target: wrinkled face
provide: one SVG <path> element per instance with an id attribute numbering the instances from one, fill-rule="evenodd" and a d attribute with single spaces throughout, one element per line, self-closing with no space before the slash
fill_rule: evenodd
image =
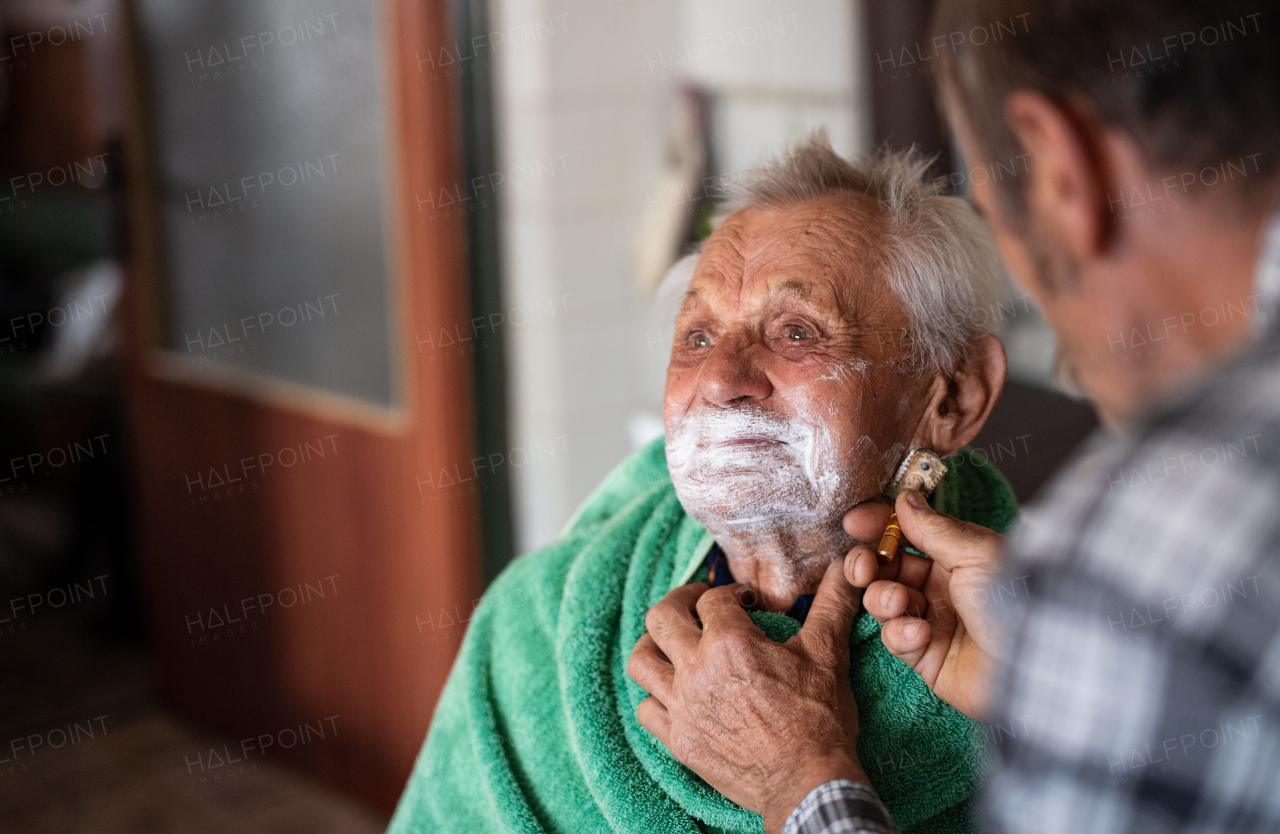
<path id="1" fill-rule="evenodd" d="M 709 527 L 838 520 L 853 504 L 876 497 L 907 450 L 926 404 L 930 378 L 911 373 L 906 339 L 907 316 L 876 267 L 878 215 L 874 202 L 833 196 L 777 210 L 746 209 L 730 217 L 708 239 L 676 322 L 664 402 L 668 466 L 684 509 Z"/>

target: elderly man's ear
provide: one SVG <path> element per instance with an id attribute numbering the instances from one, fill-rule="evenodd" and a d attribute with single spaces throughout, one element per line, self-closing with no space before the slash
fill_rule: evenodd
<path id="1" fill-rule="evenodd" d="M 984 424 L 1001 393 L 1007 373 L 1007 358 L 1002 342 L 995 336 L 987 333 L 973 343 L 966 358 L 952 375 L 939 374 L 934 377 L 928 393 L 928 404 L 917 427 L 912 448 L 924 447 L 943 457 L 958 451 L 975 437 Z"/>

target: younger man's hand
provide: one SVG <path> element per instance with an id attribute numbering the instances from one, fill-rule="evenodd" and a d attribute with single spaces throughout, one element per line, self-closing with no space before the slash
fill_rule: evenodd
<path id="1" fill-rule="evenodd" d="M 937 696 L 972 718 L 982 720 L 986 713 L 992 659 L 998 656 L 998 637 L 989 604 L 996 594 L 1004 537 L 986 528 L 932 511 L 920 493 L 909 489 L 898 496 L 895 507 L 905 538 L 917 549 L 930 555 L 928 559 L 901 551 L 890 564 L 880 564 L 874 545 L 861 544 L 852 549 L 845 560 L 845 575 L 852 585 L 866 589 L 863 602 L 868 612 L 883 623 L 881 638 L 887 649 L 916 670 Z M 878 542 L 889 517 L 890 507 L 871 502 L 856 506 L 844 518 L 845 531 L 859 541 Z"/>

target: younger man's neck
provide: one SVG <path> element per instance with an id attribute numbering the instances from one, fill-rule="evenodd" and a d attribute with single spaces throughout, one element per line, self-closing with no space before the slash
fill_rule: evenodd
<path id="1" fill-rule="evenodd" d="M 1164 396 L 1243 349 L 1252 333 L 1261 301 L 1255 285 L 1258 262 L 1271 211 L 1213 217 L 1213 204 L 1192 205 L 1170 213 L 1146 228 L 1131 256 L 1130 276 L 1132 321 L 1121 346 L 1130 361 L 1114 362 L 1115 372 L 1126 379 L 1117 381 L 1117 390 L 1130 392 L 1119 410 L 1119 423 L 1126 423 Z M 1150 338 L 1149 345 L 1122 344 Z"/>

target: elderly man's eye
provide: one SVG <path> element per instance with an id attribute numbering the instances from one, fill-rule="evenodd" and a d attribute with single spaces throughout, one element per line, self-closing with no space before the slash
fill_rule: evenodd
<path id="1" fill-rule="evenodd" d="M 784 330 L 785 339 L 793 341 L 800 341 L 811 337 L 810 332 L 804 327 L 797 325 L 788 325 Z"/>
<path id="2" fill-rule="evenodd" d="M 694 348 L 702 348 L 709 347 L 711 343 L 709 338 L 704 332 L 698 331 L 690 334 L 687 338 L 687 343 Z"/>

